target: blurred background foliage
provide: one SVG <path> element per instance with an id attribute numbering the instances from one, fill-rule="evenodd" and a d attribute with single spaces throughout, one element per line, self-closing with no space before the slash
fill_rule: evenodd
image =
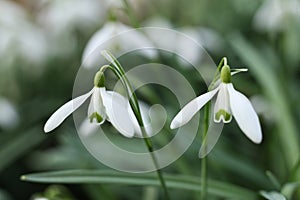
<path id="1" fill-rule="evenodd" d="M 273 199 L 271 191 L 281 192 L 289 199 L 300 199 L 296 191 L 300 178 L 300 146 L 299 142 L 300 96 L 299 84 L 300 66 L 300 2 L 296 0 L 191 0 L 187 1 L 181 0 L 130 0 L 126 1 L 118 0 L 0 0 L 0 200 L 25 199 L 49 199 L 53 200 L 82 199 L 163 199 L 160 189 L 149 187 L 106 184 L 58 185 L 30 183 L 20 181 L 20 175 L 33 172 L 68 169 L 108 169 L 90 155 L 79 140 L 72 119 L 67 119 L 65 123 L 51 134 L 43 134 L 43 125 L 53 111 L 72 97 L 72 90 L 77 71 L 81 65 L 83 52 L 89 40 L 95 32 L 103 30 L 108 24 L 117 21 L 124 25 L 114 25 L 117 33 L 121 26 L 132 27 L 155 26 L 171 28 L 183 32 L 202 44 L 216 63 L 224 56 L 228 57 L 230 65 L 234 68 L 249 67 L 249 72 L 233 77 L 235 87 L 250 97 L 260 117 L 264 136 L 263 144 L 255 145 L 245 138 L 235 123 L 231 123 L 224 128 L 222 136 L 212 153 L 208 156 L 209 174 L 210 178 L 243 187 L 258 193 L 263 190 L 265 198 Z M 186 174 L 200 177 L 200 161 L 197 157 L 202 138 L 199 135 L 183 157 L 162 171 L 178 174 Z M 176 61 L 174 57 L 161 57 L 159 62 L 173 66 L 187 76 L 195 88 L 195 93 L 199 95 L 206 90 L 204 83 L 191 69 Z M 194 199 L 198 192 L 188 192 L 171 188 L 172 199 Z M 167 109 L 174 114 L 178 111 L 179 107 L 171 103 Z M 164 100 L 170 98 L 169 92 L 160 92 L 159 97 Z M 122 64 L 130 66 L 131 60 L 122 59 Z M 198 58 L 197 52 L 191 52 L 191 58 Z M 152 103 L 151 97 L 142 97 L 147 102 Z M 226 199 L 221 197 L 212 196 L 208 199 Z M 135 42 L 133 38 L 128 42 Z"/>

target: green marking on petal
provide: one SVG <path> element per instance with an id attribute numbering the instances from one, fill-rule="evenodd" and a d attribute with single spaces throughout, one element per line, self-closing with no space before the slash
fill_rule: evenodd
<path id="1" fill-rule="evenodd" d="M 92 113 L 89 117 L 90 121 L 91 124 L 94 120 L 95 118 L 97 123 L 101 123 L 103 121 L 103 117 L 99 114 L 96 112 Z"/>
<path id="2" fill-rule="evenodd" d="M 224 65 L 221 70 L 221 81 L 224 83 L 231 83 L 231 74 L 230 67 L 228 65 Z"/>
<path id="3" fill-rule="evenodd" d="M 104 75 L 102 71 L 98 71 L 95 75 L 94 80 L 94 85 L 95 87 L 99 87 L 100 89 L 100 87 L 104 87 L 105 79 Z"/>
<path id="4" fill-rule="evenodd" d="M 225 122 L 229 122 L 231 118 L 231 114 L 224 110 L 225 109 L 220 109 L 215 115 L 215 119 L 218 121 L 220 121 L 222 115 Z"/>

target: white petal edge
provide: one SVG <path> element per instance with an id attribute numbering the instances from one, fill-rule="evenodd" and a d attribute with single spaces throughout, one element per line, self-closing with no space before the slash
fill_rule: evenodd
<path id="1" fill-rule="evenodd" d="M 99 114 L 102 118 L 102 121 L 98 123 L 99 122 L 94 122 L 94 119 L 92 123 L 94 123 L 98 125 L 100 125 L 104 123 L 106 119 L 106 111 L 104 106 L 103 103 L 101 96 L 101 90 L 105 90 L 105 88 L 103 88 L 95 87 L 94 90 L 93 94 L 92 94 L 90 103 L 88 109 L 88 117 L 89 119 L 94 112 L 95 112 Z"/>
<path id="2" fill-rule="evenodd" d="M 234 117 L 237 122 L 237 123 L 240 128 L 249 139 L 255 143 L 261 143 L 262 139 L 262 133 L 260 124 L 259 119 L 251 103 L 247 97 L 241 93 L 235 90 L 232 84 L 228 84 L 228 89 L 229 93 L 231 110 Z"/>
<path id="3" fill-rule="evenodd" d="M 101 90 L 101 94 L 103 101 L 109 120 L 114 127 L 123 135 L 126 137 L 133 137 L 134 135 L 134 127 L 133 123 L 129 114 L 128 108 L 129 104 L 128 100 L 123 96 L 116 92 L 110 91 Z"/>
<path id="4" fill-rule="evenodd" d="M 90 97 L 94 90 L 94 88 L 86 94 L 80 96 L 68 102 L 62 106 L 50 116 L 50 117 L 47 121 L 44 127 L 44 132 L 46 132 L 46 133 L 51 131 L 58 127 L 64 120 L 78 108 Z"/>
<path id="5" fill-rule="evenodd" d="M 208 101 L 212 99 L 213 96 L 218 92 L 219 88 L 218 86 L 217 88 L 198 97 L 194 99 L 184 106 L 180 111 L 174 118 L 171 123 L 170 127 L 171 129 L 175 129 L 184 125 L 189 122 L 192 118 Z"/>

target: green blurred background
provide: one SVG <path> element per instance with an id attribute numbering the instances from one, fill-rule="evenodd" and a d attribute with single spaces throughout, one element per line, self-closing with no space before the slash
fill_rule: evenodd
<path id="1" fill-rule="evenodd" d="M 46 196 L 51 199 L 163 199 L 161 191 L 154 188 L 118 185 L 57 185 L 22 182 L 19 177 L 25 173 L 69 169 L 104 169 L 108 168 L 93 158 L 82 145 L 78 137 L 71 117 L 58 129 L 48 135 L 43 132 L 43 126 L 49 116 L 61 105 L 72 98 L 73 86 L 77 71 L 80 67 L 83 51 L 89 40 L 96 31 L 100 31 L 108 22 L 118 21 L 130 27 L 154 26 L 171 28 L 187 34 L 203 45 L 217 64 L 223 56 L 227 57 L 232 68 L 248 68 L 250 72 L 237 75 L 233 80 L 236 88 L 248 96 L 259 114 L 264 136 L 263 144 L 255 145 L 245 138 L 234 122 L 224 128 L 221 138 L 213 151 L 208 157 L 209 171 L 209 178 L 238 185 L 254 191 L 281 191 L 290 199 L 300 199 L 296 192 L 289 191 L 283 186 L 300 180 L 299 131 L 300 108 L 299 104 L 300 92 L 299 88 L 300 62 L 300 1 L 294 0 L 185 0 L 130 0 L 126 1 L 118 0 L 20 0 L 16 1 L 0 0 L 0 200 L 10 200 L 39 199 L 34 196 Z M 197 156 L 201 142 L 199 137 L 181 158 L 163 171 L 178 174 L 186 174 L 200 177 L 200 167 L 201 161 Z M 198 95 L 206 90 L 203 80 L 194 75 L 191 68 L 185 67 L 173 57 L 160 57 L 159 62 L 173 66 L 188 76 Z M 196 193 L 172 189 L 171 193 L 172 199 L 195 199 Z M 270 170 L 281 185 L 275 185 L 265 173 Z M 179 107 L 171 104 L 167 107 L 175 114 Z M 159 93 L 161 99 L 169 99 L 170 93 Z M 132 61 L 124 59 L 121 64 L 129 66 Z M 141 97 L 151 104 L 151 98 Z M 225 199 L 212 196 L 208 199 Z M 54 194 L 59 196 L 51 198 Z"/>

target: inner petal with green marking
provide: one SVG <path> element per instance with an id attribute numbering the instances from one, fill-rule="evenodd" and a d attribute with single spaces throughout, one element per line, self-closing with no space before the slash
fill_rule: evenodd
<path id="1" fill-rule="evenodd" d="M 216 113 L 215 114 L 215 120 L 219 122 L 222 121 L 225 123 L 227 123 L 231 121 L 232 117 L 232 115 L 230 113 L 223 109 L 221 109 Z"/>
<path id="2" fill-rule="evenodd" d="M 224 123 L 228 123 L 230 122 L 232 118 L 230 105 L 229 98 L 228 87 L 227 89 L 228 85 L 229 84 L 221 83 L 216 102 L 214 108 L 214 120 L 217 124 L 218 123 L 222 121 Z"/>
<path id="3" fill-rule="evenodd" d="M 96 112 L 92 113 L 89 117 L 90 121 L 90 123 L 94 122 L 94 118 L 96 121 L 96 123 L 102 123 L 104 119 L 103 118 L 101 115 Z"/>

